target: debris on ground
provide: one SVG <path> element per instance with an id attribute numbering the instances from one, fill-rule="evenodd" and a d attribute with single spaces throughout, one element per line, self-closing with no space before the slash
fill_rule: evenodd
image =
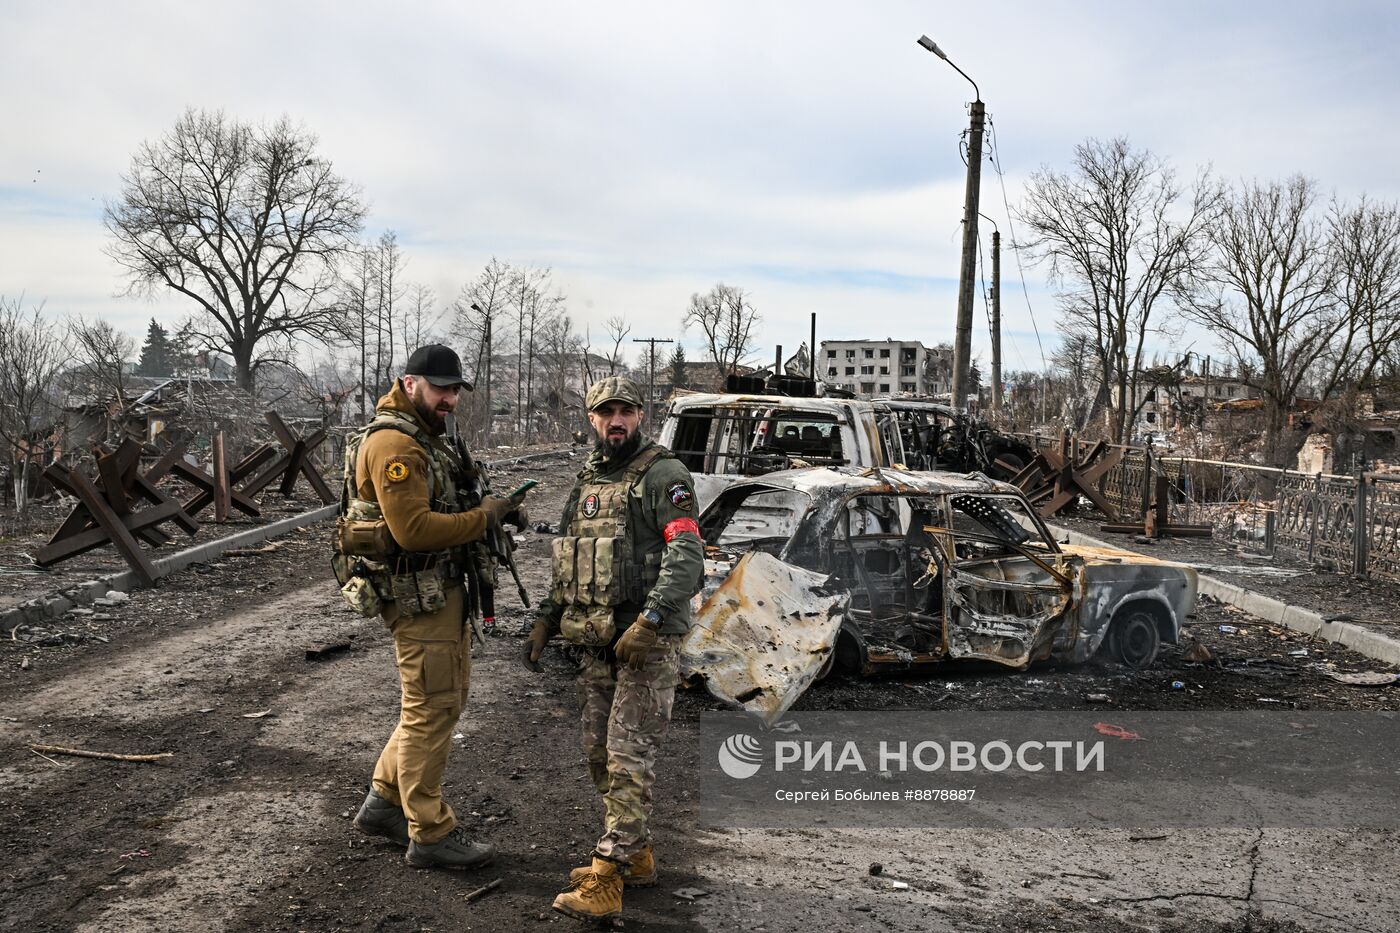
<path id="1" fill-rule="evenodd" d="M 482 897 L 499 887 L 502 882 L 502 878 L 497 878 L 483 886 L 479 887 L 463 896 L 463 900 L 469 903 Z"/>
<path id="2" fill-rule="evenodd" d="M 61 746 L 33 743 L 28 743 L 28 748 L 36 752 L 94 759 L 129 762 L 151 762 L 174 757 L 173 753 L 139 754 L 123 754 L 107 752 L 99 752 Z"/>
<path id="3" fill-rule="evenodd" d="M 1394 672 L 1362 671 L 1360 672 L 1328 672 L 1327 676 L 1333 680 L 1340 683 L 1357 686 L 1382 686 L 1396 683 L 1400 679 L 1400 675 Z"/>
<path id="4" fill-rule="evenodd" d="M 305 652 L 306 659 L 312 661 L 324 660 L 349 650 L 353 646 L 349 638 L 325 643 L 307 648 Z"/>

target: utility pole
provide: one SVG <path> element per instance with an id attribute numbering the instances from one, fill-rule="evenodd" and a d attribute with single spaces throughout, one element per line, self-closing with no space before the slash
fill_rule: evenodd
<path id="1" fill-rule="evenodd" d="M 1000 238 L 999 231 L 994 229 L 992 236 L 992 271 L 991 326 L 992 358 L 991 362 L 992 394 L 992 408 L 994 416 L 1000 416 L 1002 401 L 1001 312 L 1000 261 Z"/>
<path id="2" fill-rule="evenodd" d="M 649 345 L 648 356 L 649 371 L 648 392 L 646 403 L 646 419 L 648 423 L 652 421 L 655 384 L 656 343 L 674 343 L 674 339 L 649 337 L 650 338 L 634 338 L 633 343 L 645 343 Z"/>
<path id="3" fill-rule="evenodd" d="M 962 259 L 960 271 L 956 332 L 954 352 L 953 397 L 951 403 L 955 408 L 962 408 L 966 403 L 970 364 L 976 261 L 978 215 L 983 126 L 985 115 L 983 102 L 979 99 L 971 103 L 971 121 L 968 140 Z"/>
<path id="4" fill-rule="evenodd" d="M 484 322 L 484 343 L 486 384 L 485 391 L 485 421 L 482 437 L 484 442 L 490 435 L 493 420 L 491 375 L 492 367 L 492 315 L 483 310 L 478 303 L 474 302 L 469 306 L 483 316 Z"/>
<path id="5" fill-rule="evenodd" d="M 985 109 L 976 83 L 964 72 L 927 36 L 920 36 L 918 44 L 945 61 L 974 86 L 975 98 L 970 107 L 971 116 L 967 150 L 967 169 L 963 223 L 963 240 L 954 348 L 952 391 L 950 402 L 956 409 L 965 406 L 970 365 L 974 286 L 976 271 L 977 225 L 980 188 L 980 176 Z"/>

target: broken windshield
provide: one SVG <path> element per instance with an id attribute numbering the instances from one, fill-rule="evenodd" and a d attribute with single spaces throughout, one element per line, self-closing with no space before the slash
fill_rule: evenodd
<path id="1" fill-rule="evenodd" d="M 756 404 L 689 408 L 673 412 L 677 427 L 670 447 L 686 467 L 694 473 L 747 475 L 756 476 L 796 466 L 821 466 L 844 465 L 848 460 L 837 415 L 831 412 Z"/>

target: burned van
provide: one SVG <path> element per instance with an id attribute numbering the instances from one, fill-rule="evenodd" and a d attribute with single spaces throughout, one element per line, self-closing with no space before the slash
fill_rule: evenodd
<path id="1" fill-rule="evenodd" d="M 745 478 L 810 466 L 887 466 L 904 463 L 899 430 L 893 415 L 865 401 L 823 397 L 729 394 L 688 394 L 672 401 L 658 433 L 658 441 L 673 451 L 695 478 L 697 498 L 703 508 L 720 489 Z"/>

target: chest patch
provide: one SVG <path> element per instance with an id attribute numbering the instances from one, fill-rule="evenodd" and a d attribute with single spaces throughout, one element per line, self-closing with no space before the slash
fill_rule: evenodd
<path id="1" fill-rule="evenodd" d="M 694 495 L 690 488 L 684 482 L 677 482 L 667 488 L 667 495 L 675 507 L 688 511 L 693 507 Z"/>
<path id="2" fill-rule="evenodd" d="M 584 500 L 581 507 L 582 513 L 586 518 L 593 518 L 598 514 L 600 506 L 600 501 L 597 494 L 589 494 Z"/>
<path id="3" fill-rule="evenodd" d="M 409 468 L 406 462 L 400 458 L 392 458 L 387 463 L 385 467 L 385 475 L 387 480 L 391 483 L 398 483 L 407 479 L 410 474 Z"/>

